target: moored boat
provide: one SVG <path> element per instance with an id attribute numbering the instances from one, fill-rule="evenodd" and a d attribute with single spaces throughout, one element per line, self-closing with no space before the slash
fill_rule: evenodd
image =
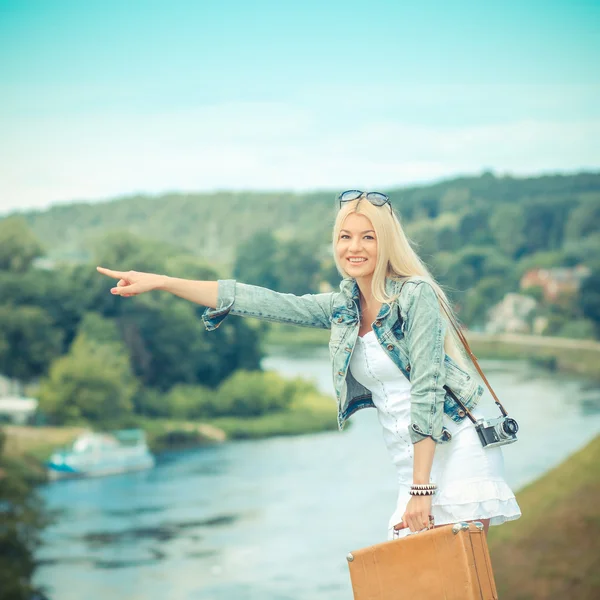
<path id="1" fill-rule="evenodd" d="M 48 476 L 52 480 L 65 478 L 102 476 L 152 468 L 155 464 L 155 460 L 147 445 L 144 431 L 139 429 L 127 429 L 103 433 L 99 432 L 86 431 L 76 438 L 70 447 L 64 448 L 53 453 L 46 464 Z"/>

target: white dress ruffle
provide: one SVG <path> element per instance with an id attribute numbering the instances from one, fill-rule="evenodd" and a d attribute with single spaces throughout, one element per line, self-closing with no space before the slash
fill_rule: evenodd
<path id="1" fill-rule="evenodd" d="M 437 525 L 469 520 L 490 519 L 490 526 L 517 519 L 522 515 L 514 494 L 504 479 L 504 461 L 501 447 L 483 448 L 473 424 L 467 417 L 457 424 L 444 414 L 444 424 L 453 435 L 449 443 L 437 444 L 432 465 L 430 480 L 439 486 L 432 499 L 432 513 Z M 393 537 L 393 526 L 400 522 L 411 497 L 409 493 L 413 472 L 414 447 L 409 435 L 410 415 L 410 383 L 381 347 L 374 334 L 371 330 L 363 338 L 359 337 L 353 352 L 350 364 L 351 373 L 357 381 L 371 391 L 382 428 L 384 440 L 398 473 L 399 493 L 395 509 L 388 522 L 388 539 L 410 535 L 409 528 L 402 529 Z M 483 415 L 477 406 L 472 412 L 477 419 Z"/>

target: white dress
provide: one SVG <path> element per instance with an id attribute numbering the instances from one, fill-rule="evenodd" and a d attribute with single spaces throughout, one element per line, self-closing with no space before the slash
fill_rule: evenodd
<path id="1" fill-rule="evenodd" d="M 513 493 L 504 478 L 504 461 L 501 447 L 483 448 L 472 421 L 466 416 L 459 425 L 444 413 L 443 422 L 452 435 L 452 440 L 436 446 L 429 480 L 439 486 L 432 498 L 432 512 L 436 526 L 465 520 L 490 519 L 490 526 L 520 518 L 521 511 Z M 395 510 L 388 523 L 388 540 L 394 537 L 393 527 L 401 521 L 410 497 L 409 491 L 413 480 L 413 466 L 414 448 L 409 435 L 410 413 L 410 382 L 381 347 L 373 331 L 369 331 L 364 337 L 358 337 L 349 366 L 354 378 L 370 391 L 383 429 L 383 437 L 397 471 L 400 489 Z M 395 537 L 403 537 L 412 533 L 408 527 L 397 532 Z M 476 419 L 483 416 L 478 406 L 471 412 Z"/>

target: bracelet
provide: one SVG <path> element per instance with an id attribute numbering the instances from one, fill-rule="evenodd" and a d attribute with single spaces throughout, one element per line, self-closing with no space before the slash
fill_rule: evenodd
<path id="1" fill-rule="evenodd" d="M 409 494 L 414 496 L 425 495 L 435 495 L 437 488 L 437 484 L 412 484 L 410 489 Z"/>

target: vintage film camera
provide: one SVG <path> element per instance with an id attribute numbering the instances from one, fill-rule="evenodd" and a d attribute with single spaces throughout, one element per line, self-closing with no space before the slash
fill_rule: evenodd
<path id="1" fill-rule="evenodd" d="M 476 419 L 462 402 L 448 386 L 444 386 L 446 391 L 466 413 L 474 424 L 483 447 L 494 447 L 509 444 L 517 441 L 517 433 L 519 429 L 517 421 L 513 418 L 508 416 L 501 404 L 497 400 L 496 402 L 503 414 L 502 416 L 494 419 L 484 418 Z"/>

